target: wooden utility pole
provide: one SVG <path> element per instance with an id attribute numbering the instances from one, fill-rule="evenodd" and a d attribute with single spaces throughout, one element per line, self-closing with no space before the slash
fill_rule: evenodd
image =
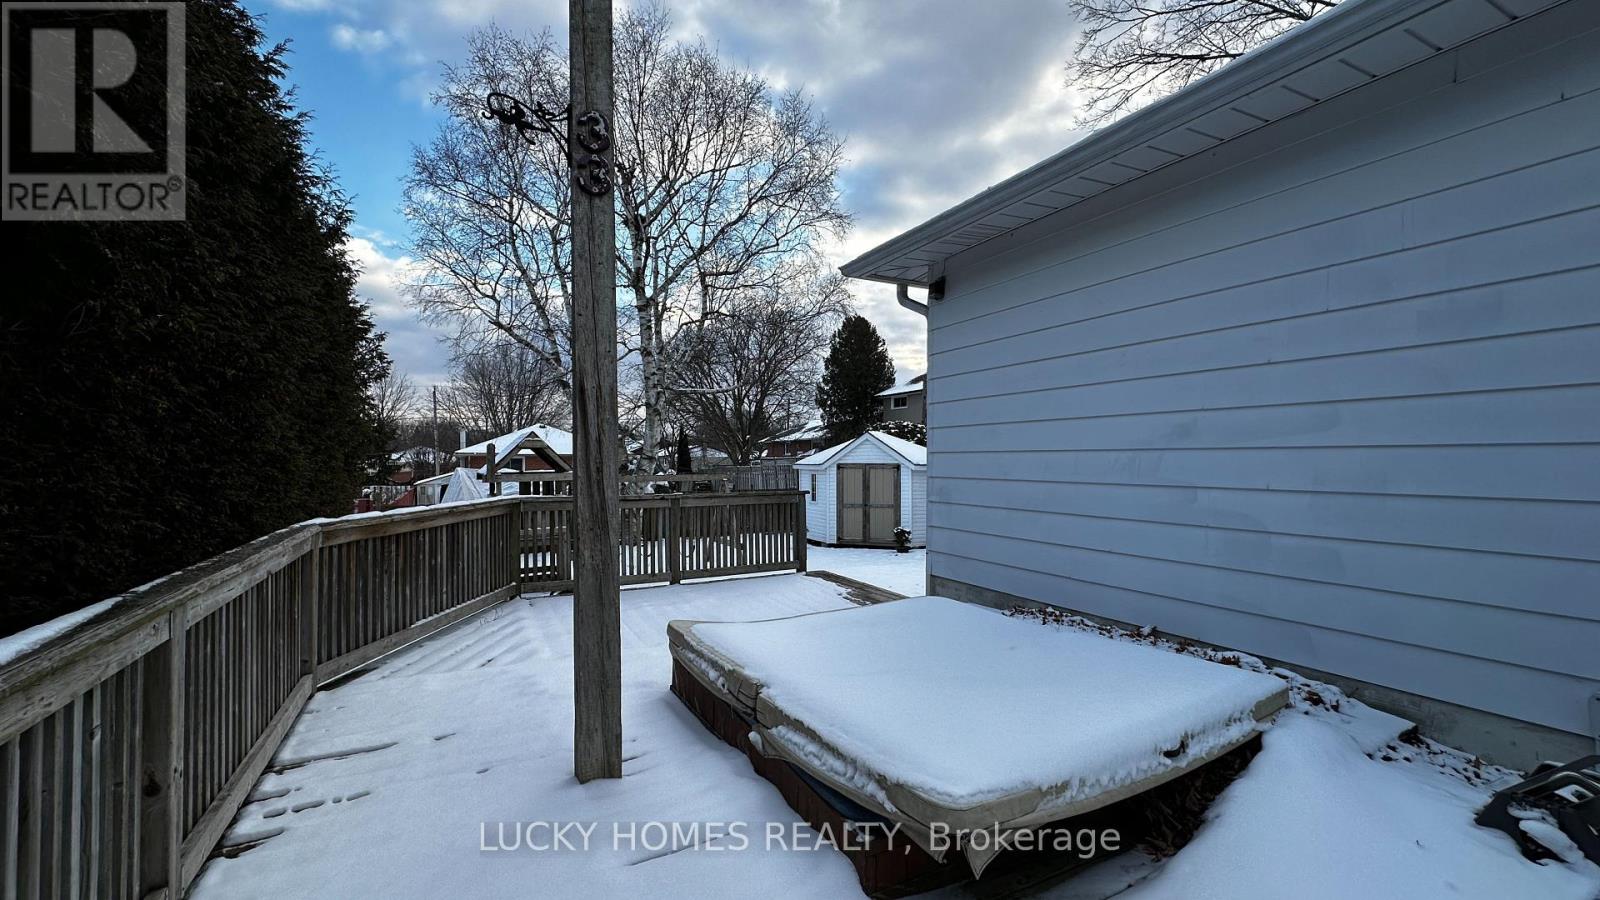
<path id="1" fill-rule="evenodd" d="M 575 775 L 579 781 L 621 777 L 621 682 L 618 541 L 619 498 L 615 275 L 615 231 L 610 142 L 613 105 L 611 0 L 569 0 L 570 92 L 569 148 L 572 162 L 573 252 L 572 348 L 575 476 L 573 482 L 577 554 L 574 597 Z"/>

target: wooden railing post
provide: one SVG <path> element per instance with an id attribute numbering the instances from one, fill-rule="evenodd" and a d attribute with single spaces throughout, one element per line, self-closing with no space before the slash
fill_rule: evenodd
<path id="1" fill-rule="evenodd" d="M 142 773 L 140 779 L 140 896 L 165 888 L 167 897 L 175 900 L 183 894 L 181 859 L 183 828 L 185 710 L 186 610 L 180 605 L 168 614 L 169 639 L 144 657 L 140 700 Z"/>
<path id="2" fill-rule="evenodd" d="M 670 584 L 678 584 L 681 580 L 680 542 L 680 524 L 682 513 L 679 496 L 672 496 L 667 509 L 667 565 Z"/>
<path id="3" fill-rule="evenodd" d="M 305 580 L 301 587 L 298 608 L 300 618 L 301 674 L 315 676 L 319 653 L 320 576 L 321 541 L 319 532 L 318 538 L 306 553 Z"/>
<path id="4" fill-rule="evenodd" d="M 796 570 L 800 572 L 807 572 L 807 547 L 806 494 L 802 492 L 795 497 L 794 547 Z"/>
<path id="5" fill-rule="evenodd" d="M 520 594 L 523 564 L 522 551 L 522 520 L 525 501 L 520 500 L 508 506 L 509 521 L 508 536 L 509 545 L 506 549 L 506 561 L 508 565 L 508 576 L 506 584 L 516 585 Z"/>
<path id="6" fill-rule="evenodd" d="M 489 487 L 490 496 L 499 496 L 498 467 L 496 463 L 496 446 L 491 443 L 487 445 L 486 477 Z"/>

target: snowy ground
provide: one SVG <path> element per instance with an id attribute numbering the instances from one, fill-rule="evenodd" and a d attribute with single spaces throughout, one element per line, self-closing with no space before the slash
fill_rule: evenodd
<path id="1" fill-rule="evenodd" d="M 579 786 L 571 778 L 571 607 L 569 596 L 520 598 L 383 660 L 375 671 L 314 697 L 224 842 L 235 849 L 208 864 L 193 893 L 201 899 L 255 897 L 361 897 L 860 896 L 853 871 L 842 855 L 817 841 L 743 757 L 712 737 L 669 693 L 668 619 L 758 619 L 847 606 L 842 589 L 817 578 L 784 575 L 626 591 L 623 608 L 625 779 Z M 1291 680 L 1295 701 L 1265 736 L 1263 751 L 1218 801 L 1191 845 L 1162 863 L 1130 851 L 1048 890 L 1058 900 L 1111 898 L 1458 897 L 1594 900 L 1600 893 L 1600 870 L 1586 862 L 1538 866 L 1522 860 L 1507 837 L 1471 825 L 1471 816 L 1503 774 L 1438 745 L 1396 741 L 1405 724 L 1313 683 Z M 923 554 L 811 548 L 811 564 L 903 593 L 921 594 Z M 1091 627 L 1074 621 L 1049 621 L 1039 628 Z"/>
<path id="2" fill-rule="evenodd" d="M 813 546 L 808 548 L 808 569 L 825 570 L 884 588 L 908 596 L 920 596 L 927 592 L 925 579 L 926 551 L 918 548 L 902 555 L 890 550 L 858 548 L 838 548 Z"/>
<path id="3" fill-rule="evenodd" d="M 1473 825 L 1472 818 L 1496 790 L 1517 782 L 1522 776 L 1408 732 L 1410 723 L 1344 696 L 1337 688 L 1279 669 L 1269 669 L 1251 656 L 1207 650 L 1049 613 L 1015 611 L 1047 628 L 1082 629 L 1276 675 L 1291 685 L 1291 702 L 1263 736 L 1263 750 L 1217 800 L 1192 842 L 1169 860 L 1143 863 L 1125 854 L 1044 895 L 1059 899 L 1118 896 L 1119 900 L 1226 900 L 1293 897 L 1299 900 L 1366 898 L 1526 898 L 1600 900 L 1600 868 L 1582 858 L 1568 840 L 1560 849 L 1571 864 L 1526 862 L 1506 835 Z M 1082 894 L 1089 882 L 1103 885 L 1110 893 Z"/>

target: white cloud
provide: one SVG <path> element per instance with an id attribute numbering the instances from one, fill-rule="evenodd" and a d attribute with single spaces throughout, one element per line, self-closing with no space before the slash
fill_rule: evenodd
<path id="1" fill-rule="evenodd" d="M 680 38 L 704 39 L 730 61 L 762 73 L 775 87 L 803 87 L 847 141 L 842 186 L 845 205 L 856 217 L 856 231 L 830 249 L 830 261 L 841 263 L 1070 144 L 1082 134 L 1074 126 L 1075 96 L 1064 84 L 1064 67 L 1077 31 L 1066 3 L 1035 0 L 709 0 L 667 0 Z M 553 29 L 559 37 L 566 30 L 565 0 L 346 0 L 326 13 L 344 23 L 336 44 L 393 69 L 393 89 L 410 98 L 424 97 L 437 81 L 440 62 L 460 59 L 467 32 L 492 22 L 516 30 Z M 923 371 L 926 363 L 924 320 L 896 305 L 892 286 L 860 282 L 852 285 L 859 307 L 883 332 L 903 377 Z M 274 0 L 281 5 L 318 8 L 324 0 Z"/>
<path id="2" fill-rule="evenodd" d="M 346 251 L 361 270 L 356 287 L 356 295 L 370 306 L 378 329 L 386 333 L 385 346 L 397 370 L 408 374 L 421 386 L 447 381 L 448 352 L 442 341 L 446 332 L 420 321 L 404 296 L 403 291 L 412 262 L 379 233 L 356 228 L 346 245 Z"/>
<path id="3" fill-rule="evenodd" d="M 381 29 L 359 29 L 343 22 L 334 26 L 331 31 L 331 40 L 339 48 L 369 55 L 388 49 L 394 42 L 389 33 Z"/>

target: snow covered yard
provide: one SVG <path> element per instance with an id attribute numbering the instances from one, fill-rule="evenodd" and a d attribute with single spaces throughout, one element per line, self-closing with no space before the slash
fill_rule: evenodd
<path id="1" fill-rule="evenodd" d="M 1015 610 L 1011 613 L 1040 620 L 1043 627 L 1086 630 L 1277 675 L 1290 683 L 1292 701 L 1263 736 L 1263 749 L 1213 805 L 1191 843 L 1166 861 L 1115 858 L 1039 896 L 1077 900 L 1114 896 L 1127 900 L 1274 898 L 1345 900 L 1352 898 L 1530 898 L 1584 900 L 1600 899 L 1600 870 L 1567 842 L 1569 863 L 1534 864 L 1523 859 L 1507 836 L 1472 824 L 1473 817 L 1495 791 L 1521 779 L 1515 772 L 1483 764 L 1472 756 L 1408 732 L 1412 724 L 1347 697 L 1336 687 L 1265 666 L 1251 656 L 1209 650 L 1052 613 Z"/>
<path id="2" fill-rule="evenodd" d="M 908 596 L 918 596 L 926 593 L 926 550 L 916 549 L 903 554 L 883 549 L 812 546 L 808 548 L 808 567 L 813 570 L 826 570 Z"/>
<path id="3" fill-rule="evenodd" d="M 571 777 L 571 602 L 568 596 L 520 598 L 380 661 L 373 671 L 314 697 L 224 842 L 235 849 L 210 863 L 194 889 L 197 897 L 668 896 L 860 896 L 854 872 L 842 854 L 823 846 L 742 756 L 716 739 L 668 691 L 667 621 L 760 619 L 845 607 L 844 589 L 814 577 L 783 575 L 628 590 L 623 598 L 624 780 L 577 785 Z M 1522 860 L 1507 837 L 1472 825 L 1471 816 L 1505 774 L 1426 741 L 1398 739 L 1408 724 L 1347 699 L 1330 687 L 1291 678 L 1292 706 L 1280 714 L 1247 772 L 1223 793 L 1192 842 L 1169 860 L 1154 860 L 1135 849 L 1044 889 L 1040 895 L 1075 900 L 1109 898 L 1460 897 L 1593 899 L 1600 895 L 1600 870 L 1588 863 L 1536 865 Z M 811 564 L 903 593 L 921 594 L 924 554 L 811 548 Z M 1045 615 L 1039 628 L 1103 630 L 1080 621 Z M 1130 632 L 1117 635 L 1179 652 L 1198 652 Z M 747 823 L 743 842 L 731 832 L 716 833 L 716 823 Z M 547 826 L 517 827 L 530 822 L 572 824 L 558 839 Z M 1229 655 L 1225 663 L 1260 669 L 1253 659 Z M 676 839 L 648 823 L 680 823 Z M 768 824 L 786 836 L 769 848 Z M 958 897 L 977 892 L 968 884 L 945 892 Z M 558 849 L 529 850 L 527 839 Z"/>

